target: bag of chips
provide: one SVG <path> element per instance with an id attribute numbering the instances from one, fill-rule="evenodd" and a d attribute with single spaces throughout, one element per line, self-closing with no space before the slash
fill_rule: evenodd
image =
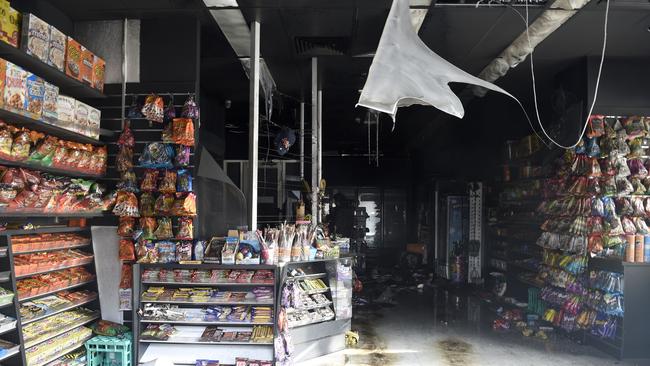
<path id="1" fill-rule="evenodd" d="M 189 171 L 184 169 L 178 171 L 177 181 L 176 179 L 177 184 L 176 191 L 179 192 L 190 192 L 193 190 L 192 187 L 192 177 Z"/>
<path id="2" fill-rule="evenodd" d="M 185 102 L 182 109 L 181 117 L 186 118 L 194 119 L 198 119 L 199 117 L 199 108 L 196 104 L 193 96 L 189 96 Z"/>
<path id="3" fill-rule="evenodd" d="M 154 208 L 157 215 L 168 215 L 172 214 L 172 210 L 174 206 L 174 196 L 169 194 L 162 194 L 157 197 L 155 204 Z"/>
<path id="4" fill-rule="evenodd" d="M 172 263 L 176 261 L 176 243 L 169 241 L 162 241 L 157 243 L 159 256 L 158 263 Z"/>
<path id="5" fill-rule="evenodd" d="M 137 245 L 136 253 L 137 257 L 137 263 L 158 263 L 159 259 L 158 247 L 154 242 L 147 240 L 140 240 Z"/>
<path id="6" fill-rule="evenodd" d="M 181 216 L 196 216 L 196 196 L 192 193 L 188 193 L 186 196 L 178 199 L 173 203 L 173 207 L 172 211 L 174 215 Z"/>
<path id="7" fill-rule="evenodd" d="M 153 234 L 156 239 L 169 239 L 173 238 L 172 222 L 171 218 L 167 217 L 162 217 L 157 220 L 157 227 Z"/>
<path id="8" fill-rule="evenodd" d="M 193 240 L 193 220 L 188 217 L 181 217 L 178 222 L 179 226 L 177 235 L 176 236 L 177 239 L 188 240 Z"/>
<path id="9" fill-rule="evenodd" d="M 189 118 L 175 118 L 172 122 L 172 139 L 175 143 L 187 146 L 194 146 L 194 127 L 193 120 Z"/>
<path id="10" fill-rule="evenodd" d="M 148 217 L 155 216 L 156 213 L 155 208 L 155 200 L 152 194 L 148 192 L 146 192 L 141 195 L 140 200 L 140 215 L 144 217 Z"/>
<path id="11" fill-rule="evenodd" d="M 190 242 L 185 241 L 185 242 L 178 243 L 176 246 L 176 262 L 191 261 L 192 259 L 192 243 Z"/>
<path id="12" fill-rule="evenodd" d="M 605 134 L 604 123 L 604 115 L 590 115 L 588 122 L 587 136 L 591 138 L 595 137 L 599 137 Z"/>
<path id="13" fill-rule="evenodd" d="M 15 134 L 12 146 L 11 153 L 11 158 L 18 161 L 27 159 L 29 157 L 32 141 L 29 130 L 24 129 Z"/>
<path id="14" fill-rule="evenodd" d="M 141 112 L 144 117 L 148 120 L 161 123 L 163 122 L 164 112 L 164 103 L 163 98 L 157 95 L 153 94 L 146 97 L 145 102 L 142 108 Z"/>
<path id="15" fill-rule="evenodd" d="M 170 121 L 163 126 L 163 130 L 161 132 L 161 140 L 163 143 L 167 143 L 169 144 L 174 143 L 172 135 L 172 121 Z"/>
<path id="16" fill-rule="evenodd" d="M 176 192 L 177 173 L 173 170 L 167 170 L 163 173 L 163 177 L 157 190 L 161 193 L 165 193 L 172 194 Z"/>
<path id="17" fill-rule="evenodd" d="M 11 156 L 12 147 L 13 143 L 13 135 L 12 131 L 13 129 L 6 125 L 4 122 L 0 121 L 0 156 L 5 159 L 9 159 Z"/>
<path id="18" fill-rule="evenodd" d="M 144 217 L 140 219 L 140 227 L 142 231 L 140 238 L 142 239 L 151 240 L 156 239 L 154 232 L 156 228 L 157 224 L 156 218 L 152 217 Z"/>
<path id="19" fill-rule="evenodd" d="M 176 119 L 176 112 L 175 107 L 173 103 L 173 95 L 170 95 L 170 97 L 169 102 L 165 108 L 164 113 L 164 120 L 167 122 L 171 122 L 175 117 Z"/>
<path id="20" fill-rule="evenodd" d="M 38 163 L 44 166 L 51 166 L 52 162 L 51 159 L 58 144 L 58 139 L 52 136 L 48 136 L 40 142 L 28 158 L 28 162 Z"/>
<path id="21" fill-rule="evenodd" d="M 189 146 L 179 145 L 177 146 L 176 147 L 176 153 L 174 159 L 174 163 L 176 166 L 183 167 L 190 165 L 191 150 Z"/>
<path id="22" fill-rule="evenodd" d="M 129 147 L 133 148 L 135 145 L 135 140 L 132 132 L 130 128 L 130 124 L 127 120 L 124 127 L 124 128 L 118 139 L 117 144 L 122 147 Z"/>
<path id="23" fill-rule="evenodd" d="M 116 168 L 118 172 L 124 172 L 133 169 L 133 148 L 124 146 L 120 146 L 118 152 L 116 159 Z"/>
<path id="24" fill-rule="evenodd" d="M 124 237 L 128 237 L 133 235 L 133 233 L 135 226 L 135 219 L 132 217 L 120 217 L 117 232 L 119 236 Z"/>
<path id="25" fill-rule="evenodd" d="M 144 167 L 151 168 L 156 168 L 169 169 L 173 168 L 172 160 L 174 151 L 172 147 L 168 145 L 159 142 L 155 142 L 147 145 L 139 159 L 140 165 Z"/>
<path id="26" fill-rule="evenodd" d="M 122 216 L 139 217 L 138 202 L 137 198 L 133 192 L 125 191 L 120 191 L 117 193 L 117 197 L 113 213 L 117 216 Z"/>
<path id="27" fill-rule="evenodd" d="M 159 173 L 159 171 L 154 169 L 147 169 L 144 173 L 140 188 L 144 192 L 151 192 L 157 190 L 157 184 Z"/>
<path id="28" fill-rule="evenodd" d="M 119 259 L 121 260 L 128 261 L 132 261 L 136 259 L 135 256 L 135 250 L 133 242 L 129 239 L 120 239 L 119 244 Z"/>
<path id="29" fill-rule="evenodd" d="M 117 189 L 121 191 L 125 191 L 137 193 L 138 192 L 137 177 L 135 173 L 131 170 L 128 170 L 121 173 L 120 180 L 116 186 Z"/>

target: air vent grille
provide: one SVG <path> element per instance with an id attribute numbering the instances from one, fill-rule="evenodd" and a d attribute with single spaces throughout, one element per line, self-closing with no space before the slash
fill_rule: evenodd
<path id="1" fill-rule="evenodd" d="M 295 37 L 294 41 L 296 54 L 299 56 L 311 57 L 318 56 L 339 56 L 347 54 L 349 45 L 349 39 L 345 37 Z"/>

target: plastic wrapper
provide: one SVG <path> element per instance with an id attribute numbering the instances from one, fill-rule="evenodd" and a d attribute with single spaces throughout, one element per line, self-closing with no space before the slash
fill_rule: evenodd
<path id="1" fill-rule="evenodd" d="M 629 217 L 624 217 L 621 221 L 623 229 L 626 235 L 627 234 L 636 234 L 636 227 L 633 222 Z"/>
<path id="2" fill-rule="evenodd" d="M 194 146 L 194 127 L 193 120 L 189 118 L 175 118 L 172 122 L 172 142 L 186 146 Z"/>
<path id="3" fill-rule="evenodd" d="M 173 103 L 173 95 L 170 95 L 169 103 L 166 106 L 164 112 L 164 120 L 167 122 L 171 122 L 175 117 L 176 119 L 176 111 L 175 107 Z"/>
<path id="4" fill-rule="evenodd" d="M 634 190 L 634 188 L 630 181 L 626 178 L 625 177 L 621 177 L 616 179 L 617 193 L 620 195 L 627 195 L 631 194 Z"/>
<path id="5" fill-rule="evenodd" d="M 186 217 L 180 217 L 178 223 L 178 232 L 176 236 L 177 239 L 188 240 L 193 240 L 193 219 Z"/>
<path id="6" fill-rule="evenodd" d="M 596 138 L 587 138 L 586 149 L 586 153 L 589 157 L 594 158 L 600 157 L 601 153 L 600 146 L 599 146 Z"/>
<path id="7" fill-rule="evenodd" d="M 137 242 L 136 254 L 138 263 L 159 263 L 159 254 L 157 244 L 149 240 L 141 240 Z"/>
<path id="8" fill-rule="evenodd" d="M 170 146 L 163 143 L 155 142 L 147 145 L 144 150 L 139 160 L 141 166 L 149 168 L 158 168 L 169 169 L 173 168 L 173 162 L 172 164 L 173 154 L 173 148 Z"/>
<path id="9" fill-rule="evenodd" d="M 173 143 L 172 130 L 172 121 L 170 121 L 163 126 L 163 130 L 161 132 L 161 141 L 164 143 Z"/>
<path id="10" fill-rule="evenodd" d="M 181 192 L 191 192 L 193 191 L 192 186 L 192 177 L 189 171 L 184 169 L 178 171 L 176 191 Z"/>
<path id="11" fill-rule="evenodd" d="M 159 256 L 158 263 L 174 263 L 176 260 L 176 243 L 169 241 L 162 241 L 157 243 Z"/>
<path id="12" fill-rule="evenodd" d="M 158 191 L 162 193 L 171 194 L 175 193 L 176 191 L 177 172 L 173 170 L 165 170 L 162 179 L 158 188 Z"/>
<path id="13" fill-rule="evenodd" d="M 132 236 L 135 228 L 135 219 L 132 217 L 125 216 L 127 217 L 120 217 L 119 220 L 118 228 L 117 230 L 118 236 L 124 237 L 128 237 Z"/>
<path id="14" fill-rule="evenodd" d="M 154 94 L 146 97 L 145 102 L 142 108 L 141 112 L 144 117 L 148 120 L 161 123 L 163 122 L 164 112 L 164 100 L 159 96 Z"/>
<path id="15" fill-rule="evenodd" d="M 633 215 L 634 213 L 634 206 L 630 200 L 626 198 L 622 197 L 615 199 L 616 209 L 616 211 L 618 215 L 623 216 Z"/>
<path id="16" fill-rule="evenodd" d="M 156 190 L 158 181 L 159 171 L 154 169 L 147 169 L 144 173 L 140 188 L 144 192 L 151 192 Z"/>
<path id="17" fill-rule="evenodd" d="M 10 158 L 12 149 L 13 141 L 13 135 L 11 131 L 11 128 L 4 123 L 0 121 L 0 156 L 6 158 Z"/>
<path id="18" fill-rule="evenodd" d="M 94 324 L 90 326 L 94 333 L 98 335 L 113 337 L 120 336 L 130 331 L 129 327 L 116 323 L 109 321 L 104 320 L 100 320 Z"/>
<path id="19" fill-rule="evenodd" d="M 646 221 L 641 217 L 635 217 L 633 220 L 634 224 L 636 228 L 636 233 L 639 234 L 646 235 L 650 234 L 650 230 L 647 225 Z"/>
<path id="20" fill-rule="evenodd" d="M 132 288 L 133 277 L 132 266 L 133 265 L 127 264 L 123 264 L 122 266 L 120 283 L 119 288 L 124 289 L 128 289 Z"/>
<path id="21" fill-rule="evenodd" d="M 641 198 L 633 198 L 632 201 L 633 209 L 634 207 L 633 212 L 631 215 L 640 217 L 645 216 L 645 209 L 643 201 Z"/>
<path id="22" fill-rule="evenodd" d="M 174 196 L 167 194 L 161 194 L 156 198 L 154 210 L 157 215 L 169 215 L 173 214 L 172 210 L 174 207 Z"/>
<path id="23" fill-rule="evenodd" d="M 15 134 L 12 146 L 11 153 L 11 158 L 15 160 L 24 160 L 28 158 L 30 152 L 32 141 L 29 130 L 22 130 Z"/>
<path id="24" fill-rule="evenodd" d="M 122 132 L 118 139 L 117 144 L 122 147 L 129 147 L 133 148 L 135 145 L 135 140 L 132 131 L 131 131 L 129 123 L 126 123 L 125 127 L 124 127 Z"/>
<path id="25" fill-rule="evenodd" d="M 587 136 L 591 138 L 594 137 L 599 137 L 605 134 L 604 120 L 604 116 L 600 115 L 591 115 L 589 118 L 587 131 L 586 132 Z"/>
<path id="26" fill-rule="evenodd" d="M 106 169 L 107 161 L 107 155 L 108 157 L 107 149 L 104 145 L 100 147 L 96 148 L 90 159 L 89 166 L 89 170 L 97 174 L 101 174 L 105 173 Z"/>
<path id="27" fill-rule="evenodd" d="M 156 216 L 155 205 L 155 199 L 153 195 L 148 192 L 144 192 L 140 197 L 140 215 L 144 217 Z"/>
<path id="28" fill-rule="evenodd" d="M 117 216 L 139 217 L 138 200 L 134 193 L 126 191 L 119 191 L 117 195 L 115 206 L 113 209 L 113 213 Z"/>
<path id="29" fill-rule="evenodd" d="M 174 164 L 177 166 L 181 167 L 185 167 L 190 165 L 191 151 L 190 146 L 179 145 L 177 146 L 176 147 L 176 153 L 174 159 Z"/>
<path id="30" fill-rule="evenodd" d="M 194 96 L 189 96 L 186 101 L 185 101 L 183 106 L 182 109 L 181 117 L 186 118 L 194 119 L 198 119 L 200 113 L 199 108 L 194 100 Z"/>
<path id="31" fill-rule="evenodd" d="M 111 193 L 104 197 L 101 204 L 102 210 L 108 211 L 113 209 L 117 201 L 118 192 L 116 191 L 111 192 Z"/>
<path id="32" fill-rule="evenodd" d="M 136 193 L 139 192 L 137 182 L 137 176 L 132 170 L 128 170 L 121 173 L 120 180 L 116 186 L 117 190 L 132 192 Z"/>
<path id="33" fill-rule="evenodd" d="M 185 242 L 178 243 L 176 246 L 176 261 L 179 262 L 188 261 L 192 260 L 192 243 L 187 241 L 183 241 Z"/>
<path id="34" fill-rule="evenodd" d="M 153 234 L 156 239 L 169 239 L 173 238 L 172 220 L 168 217 L 162 217 L 157 220 L 157 227 Z"/>
<path id="35" fill-rule="evenodd" d="M 45 166 L 52 166 L 52 157 L 56 148 L 58 144 L 58 139 L 52 136 L 48 136 L 39 143 L 34 150 L 29 156 L 28 162 L 35 162 Z"/>
<path id="36" fill-rule="evenodd" d="M 176 199 L 173 205 L 172 214 L 179 216 L 196 216 L 196 197 L 192 192 L 183 197 Z"/>
<path id="37" fill-rule="evenodd" d="M 120 239 L 119 244 L 119 259 L 121 260 L 128 261 L 132 261 L 136 259 L 135 256 L 135 250 L 133 242 L 129 239 Z"/>
<path id="38" fill-rule="evenodd" d="M 142 217 L 140 220 L 140 228 L 142 231 L 140 238 L 150 240 L 156 239 L 154 232 L 157 226 L 157 222 L 156 218 L 152 217 Z"/>
<path id="39" fill-rule="evenodd" d="M 125 146 L 120 146 L 118 152 L 116 159 L 116 168 L 118 172 L 124 172 L 133 169 L 133 148 Z"/>

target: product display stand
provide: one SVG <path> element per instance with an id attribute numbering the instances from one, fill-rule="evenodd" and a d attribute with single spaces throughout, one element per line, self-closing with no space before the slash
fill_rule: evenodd
<path id="1" fill-rule="evenodd" d="M 345 333 L 350 330 L 351 324 L 352 306 L 351 301 L 352 295 L 351 258 L 340 258 L 298 262 L 292 262 L 285 264 L 282 269 L 280 282 L 284 288 L 289 283 L 300 286 L 302 293 L 308 297 L 307 304 L 302 300 L 299 307 L 285 307 L 289 321 L 289 330 L 294 349 L 292 359 L 296 362 L 303 361 L 345 349 Z M 309 283 L 314 280 L 322 280 L 327 288 L 318 288 L 312 289 Z M 332 316 L 326 316 L 331 312 Z"/>
<path id="2" fill-rule="evenodd" d="M 225 332 L 247 332 L 262 326 L 274 333 L 275 323 L 278 270 L 277 266 L 257 265 L 225 265 L 205 264 L 135 264 L 133 268 L 133 327 L 135 354 L 138 362 L 146 362 L 162 356 L 175 363 L 194 364 L 197 359 L 219 360 L 221 364 L 230 365 L 235 363 L 235 357 L 246 357 L 251 359 L 274 360 L 273 337 L 260 341 L 252 339 L 245 341 L 221 339 L 210 341 L 200 339 L 208 326 L 217 327 Z M 143 272 L 148 271 L 180 271 L 225 271 L 260 272 L 273 273 L 273 278 L 262 281 L 254 277 L 247 280 L 235 280 L 210 278 L 198 281 L 193 277 L 178 279 L 143 278 Z M 218 300 L 210 296 L 199 299 L 143 299 L 143 293 L 153 287 L 163 287 L 167 289 L 192 288 L 223 292 L 245 292 L 250 293 L 243 299 Z M 235 320 L 224 318 L 205 320 L 205 315 L 190 318 L 190 314 L 196 314 L 213 307 L 245 307 L 252 315 L 242 320 Z M 167 340 L 144 338 L 142 334 L 150 324 L 170 324 L 177 330 Z M 181 315 L 173 319 L 150 317 L 146 309 L 150 308 L 149 304 L 163 308 L 167 305 Z M 267 288 L 272 298 L 258 301 L 251 294 L 257 288 Z M 269 317 L 262 321 L 255 320 L 255 307 L 270 308 Z"/>

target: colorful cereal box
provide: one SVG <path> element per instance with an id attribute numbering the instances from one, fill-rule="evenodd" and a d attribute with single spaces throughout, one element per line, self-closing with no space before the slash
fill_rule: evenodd
<path id="1" fill-rule="evenodd" d="M 59 91 L 59 89 L 56 85 L 46 82 L 44 84 L 44 95 L 43 102 L 42 119 L 47 122 L 54 124 L 56 124 L 56 120 L 58 119 L 57 106 L 57 102 Z"/>
<path id="2" fill-rule="evenodd" d="M 0 107 L 4 106 L 4 97 L 3 99 L 4 94 L 6 75 L 7 61 L 3 59 L 0 58 Z"/>
<path id="3" fill-rule="evenodd" d="M 48 64 L 54 67 L 63 72 L 65 69 L 65 56 L 66 44 L 67 36 L 56 28 L 50 25 L 50 38 L 49 49 Z"/>
<path id="4" fill-rule="evenodd" d="M 93 107 L 89 107 L 88 122 L 88 132 L 87 136 L 95 139 L 99 139 L 100 126 L 101 116 L 101 111 Z"/>
<path id="5" fill-rule="evenodd" d="M 25 104 L 26 96 L 26 90 L 27 72 L 20 67 L 9 62 L 7 62 L 6 73 L 6 81 L 4 93 L 4 98 L 5 108 L 15 112 L 22 113 Z"/>
<path id="6" fill-rule="evenodd" d="M 72 130 L 73 126 L 75 123 L 75 117 L 76 99 L 63 95 L 59 95 L 57 98 L 57 124 L 61 127 Z"/>
<path id="7" fill-rule="evenodd" d="M 102 92 L 103 92 L 105 80 L 105 61 L 99 57 L 95 56 L 93 68 L 93 79 L 92 84 L 93 88 L 97 89 Z"/>
<path id="8" fill-rule="evenodd" d="M 76 101 L 75 112 L 75 122 L 73 130 L 84 135 L 88 135 L 89 131 L 89 123 L 88 119 L 90 107 L 86 104 L 80 101 Z"/>
<path id="9" fill-rule="evenodd" d="M 44 80 L 41 78 L 31 73 L 28 73 L 26 84 L 27 90 L 24 109 L 27 115 L 32 118 L 39 120 L 42 116 L 42 112 L 44 93 Z"/>
<path id="10" fill-rule="evenodd" d="M 18 47 L 19 39 L 19 31 L 21 27 L 21 21 L 22 17 L 19 12 L 9 6 L 9 2 L 5 0 L 0 0 L 0 41 L 10 44 L 15 47 Z"/>
<path id="11" fill-rule="evenodd" d="M 66 55 L 66 74 L 75 79 L 81 80 L 82 56 L 82 46 L 76 41 L 70 37 L 67 38 Z"/>
<path id="12" fill-rule="evenodd" d="M 82 51 L 81 74 L 81 81 L 87 85 L 92 86 L 92 79 L 94 62 L 95 56 L 93 52 L 86 48 L 82 46 Z"/>
<path id="13" fill-rule="evenodd" d="M 28 54 L 33 56 L 46 63 L 48 62 L 49 55 L 50 33 L 50 25 L 44 21 L 32 14 L 26 13 L 23 18 L 21 44 L 21 48 Z"/>

